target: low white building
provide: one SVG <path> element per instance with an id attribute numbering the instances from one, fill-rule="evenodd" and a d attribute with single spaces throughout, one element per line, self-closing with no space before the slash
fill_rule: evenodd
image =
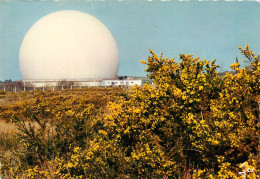
<path id="1" fill-rule="evenodd" d="M 134 85 L 140 86 L 142 85 L 142 81 L 141 79 L 139 80 L 131 80 L 125 79 L 127 80 L 103 80 L 101 83 L 102 86 L 136 86 Z"/>

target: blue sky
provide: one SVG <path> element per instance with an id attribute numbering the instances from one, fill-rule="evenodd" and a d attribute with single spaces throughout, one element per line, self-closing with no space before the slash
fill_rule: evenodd
<path id="1" fill-rule="evenodd" d="M 149 55 L 149 48 L 158 54 L 163 52 L 163 56 L 178 59 L 180 53 L 191 54 L 202 59 L 212 60 L 216 58 L 217 62 L 221 67 L 220 71 L 229 70 L 229 65 L 234 62 L 237 56 L 242 61 L 242 57 L 237 48 L 240 44 L 243 48 L 247 42 L 253 51 L 258 54 L 260 51 L 260 3 L 255 1 L 229 2 L 219 1 L 215 2 L 211 1 L 206 1 L 200 2 L 196 1 L 184 2 L 151 0 L 153 1 L 137 0 L 126 0 L 122 1 L 114 0 L 74 0 L 44 1 L 0 0 L 0 80 L 10 79 L 15 80 L 21 80 L 22 77 L 19 66 L 19 50 L 24 36 L 31 26 L 40 18 L 52 12 L 63 10 L 79 10 L 93 15 L 105 24 L 111 32 L 116 40 L 119 51 L 120 61 L 118 75 L 123 76 L 145 76 L 145 65 L 140 64 L 140 60 L 146 60 Z"/>

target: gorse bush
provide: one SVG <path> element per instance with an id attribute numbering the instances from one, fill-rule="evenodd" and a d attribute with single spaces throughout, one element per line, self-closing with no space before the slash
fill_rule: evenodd
<path id="1" fill-rule="evenodd" d="M 206 173 L 204 177 L 217 176 L 223 164 L 228 164 L 232 171 L 236 173 L 239 169 L 238 164 L 254 158 L 257 159 L 257 149 L 259 145 L 259 94 L 260 90 L 259 85 L 259 72 L 260 68 L 259 57 L 254 56 L 247 45 L 246 50 L 241 50 L 251 61 L 248 67 L 238 69 L 238 62 L 230 66 L 238 72 L 234 75 L 228 74 L 222 79 L 217 74 L 215 61 L 209 62 L 205 60 L 200 60 L 190 55 L 180 55 L 181 62 L 179 64 L 173 59 L 159 57 L 151 51 L 151 55 L 146 62 L 141 61 L 148 66 L 146 70 L 155 83 L 155 88 L 149 85 L 145 85 L 144 88 L 136 87 L 129 98 L 129 100 L 122 99 L 109 105 L 110 115 L 104 116 L 104 125 L 108 140 L 111 148 L 118 147 L 114 155 L 117 161 L 123 161 L 116 164 L 118 171 L 115 173 L 129 174 L 133 177 L 139 176 L 144 177 L 149 177 L 153 176 L 160 177 L 166 176 L 173 177 L 191 177 L 195 170 L 205 170 Z"/>
<path id="2" fill-rule="evenodd" d="M 20 161 L 26 166 L 22 169 L 28 177 L 35 178 L 43 177 L 70 178 L 239 178 L 238 173 L 250 168 L 252 172 L 247 172 L 247 178 L 259 178 L 260 102 L 260 56 L 256 56 L 247 45 L 245 49 L 239 48 L 241 52 L 246 58 L 247 67 L 241 68 L 238 60 L 229 67 L 237 73 L 227 73 L 224 77 L 220 77 L 217 72 L 218 65 L 213 61 L 201 60 L 190 55 L 181 54 L 179 64 L 175 59 L 163 58 L 161 53 L 159 57 L 151 50 L 147 61 L 140 62 L 146 64 L 149 77 L 153 80 L 154 86 L 147 84 L 142 87 L 133 87 L 129 92 L 119 94 L 117 100 L 109 101 L 106 108 L 96 108 L 96 104 L 88 104 L 81 107 L 81 102 L 72 103 L 67 107 L 60 109 L 49 104 L 44 107 L 32 108 L 30 121 L 38 124 L 38 128 L 27 124 L 20 118 L 15 118 L 16 123 L 21 130 L 19 134 L 21 141 L 24 145 Z"/>

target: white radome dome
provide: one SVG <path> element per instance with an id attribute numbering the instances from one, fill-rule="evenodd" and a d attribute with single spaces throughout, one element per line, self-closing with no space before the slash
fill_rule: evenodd
<path id="1" fill-rule="evenodd" d="M 70 10 L 65 10 L 63 11 L 58 11 L 45 16 L 36 22 L 29 30 L 25 36 L 21 45 L 19 59 L 20 67 L 24 80 L 77 80 L 100 79 L 108 79 L 115 78 L 117 73 L 119 60 L 118 51 L 115 40 L 110 32 L 99 20 L 92 16 L 82 12 Z"/>

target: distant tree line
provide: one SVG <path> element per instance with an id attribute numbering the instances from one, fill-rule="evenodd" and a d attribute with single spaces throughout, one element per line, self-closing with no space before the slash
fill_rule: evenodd
<path id="1" fill-rule="evenodd" d="M 0 83 L 11 83 L 13 81 L 10 79 L 8 80 L 1 81 L 0 79 Z"/>

